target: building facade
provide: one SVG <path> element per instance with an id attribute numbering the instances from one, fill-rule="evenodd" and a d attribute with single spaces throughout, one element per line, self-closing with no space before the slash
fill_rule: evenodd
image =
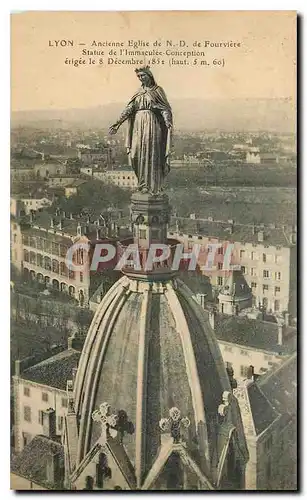
<path id="1" fill-rule="evenodd" d="M 112 169 L 96 171 L 93 171 L 93 177 L 101 180 L 108 183 L 127 189 L 133 189 L 137 187 L 138 183 L 137 178 L 132 168 L 127 166 L 122 167 L 115 167 Z"/>
<path id="2" fill-rule="evenodd" d="M 234 224 L 234 221 L 220 222 L 207 219 L 207 221 L 199 220 L 194 226 L 198 224 L 202 231 L 195 231 L 188 234 L 183 230 L 168 233 L 172 236 L 175 236 L 184 246 L 186 252 L 192 251 L 194 244 L 199 244 L 201 248 L 200 257 L 200 264 L 205 265 L 208 259 L 208 245 L 220 245 L 220 248 L 216 248 L 214 262 L 212 269 L 205 269 L 203 273 L 210 277 L 212 286 L 219 292 L 228 278 L 229 272 L 223 269 L 224 265 L 224 260 L 228 245 L 232 245 L 230 264 L 240 266 L 245 279 L 252 291 L 255 307 L 260 305 L 268 311 L 276 313 L 290 312 L 296 318 L 295 298 L 290 296 L 295 294 L 293 283 L 293 278 L 296 274 L 296 235 L 295 230 L 287 233 L 284 228 L 268 227 L 255 227 Z M 203 235 L 205 226 L 207 235 Z"/>

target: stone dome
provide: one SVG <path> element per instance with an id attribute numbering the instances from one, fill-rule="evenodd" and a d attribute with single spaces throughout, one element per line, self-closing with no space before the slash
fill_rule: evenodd
<path id="1" fill-rule="evenodd" d="M 182 417 L 188 417 L 190 425 L 184 432 L 184 441 L 195 466 L 205 473 L 212 483 L 216 482 L 216 475 L 221 449 L 219 434 L 219 410 L 224 392 L 231 393 L 230 384 L 214 333 L 210 325 L 208 315 L 194 299 L 191 292 L 181 280 L 173 277 L 165 281 L 149 281 L 123 276 L 108 292 L 99 305 L 91 325 L 84 345 L 74 386 L 74 407 L 78 422 L 78 443 L 76 451 L 76 467 L 82 462 L 98 440 L 101 432 L 101 424 L 93 420 L 92 415 L 102 403 L 107 402 L 114 412 L 124 411 L 132 425 L 133 431 L 124 435 L 123 445 L 135 474 L 136 484 L 139 488 L 143 487 L 158 456 L 163 438 L 159 421 L 168 416 L 171 408 L 179 408 Z M 233 409 L 231 419 L 239 419 Z"/>

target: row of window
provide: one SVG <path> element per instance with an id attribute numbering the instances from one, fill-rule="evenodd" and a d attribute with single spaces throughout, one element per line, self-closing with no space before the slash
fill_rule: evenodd
<path id="1" fill-rule="evenodd" d="M 269 291 L 269 285 L 265 284 L 263 285 L 262 286 L 262 290 L 264 294 L 267 291 Z M 274 294 L 277 295 L 280 293 L 281 289 L 279 286 L 275 286 L 274 289 Z M 251 282 L 251 287 L 253 290 L 254 291 L 256 290 L 258 285 L 257 284 L 256 282 Z"/>
<path id="2" fill-rule="evenodd" d="M 240 259 L 243 259 L 248 258 L 251 260 L 258 261 L 261 257 L 262 262 L 266 263 L 267 262 L 274 262 L 278 264 L 282 263 L 283 259 L 284 258 L 280 255 L 276 255 L 268 254 L 264 253 L 260 254 L 259 253 L 254 251 L 250 252 L 248 252 L 241 248 L 240 253 Z M 224 254 L 224 248 L 222 247 L 218 247 L 217 250 L 217 254 L 222 255 Z M 212 252 L 212 248 L 210 245 L 210 241 L 208 244 L 208 253 Z M 195 240 L 195 236 L 189 233 L 188 238 L 194 240 Z M 189 249 L 191 249 L 194 243 L 190 242 L 188 244 Z M 202 239 L 203 237 L 198 235 L 198 239 Z M 169 233 L 172 234 L 174 233 Z"/>
<path id="3" fill-rule="evenodd" d="M 280 281 L 282 278 L 281 272 L 280 271 L 273 273 L 269 270 L 266 269 L 262 271 L 262 277 L 267 279 L 270 278 L 272 279 L 274 277 L 276 281 Z M 250 268 L 249 272 L 248 273 L 248 268 L 245 266 L 241 266 L 241 269 L 242 273 L 246 275 L 250 274 L 250 276 L 255 277 L 257 276 L 257 270 L 254 268 Z"/>
<path id="4" fill-rule="evenodd" d="M 52 271 L 53 273 L 68 277 L 72 280 L 76 280 L 76 272 L 72 270 L 67 268 L 65 262 L 59 262 L 55 259 L 50 260 L 50 258 L 34 252 L 24 249 L 23 258 L 24 262 L 28 262 L 36 266 L 43 268 L 48 271 Z M 80 282 L 83 282 L 83 277 L 84 277 L 82 272 L 80 272 L 79 275 Z"/>
<path id="5" fill-rule="evenodd" d="M 59 256 L 66 257 L 67 252 L 68 250 L 68 246 L 40 237 L 30 236 L 26 234 L 22 234 L 22 241 L 23 245 L 43 250 L 43 251 Z"/>
<path id="6" fill-rule="evenodd" d="M 24 406 L 24 420 L 30 423 L 32 422 L 32 416 L 31 407 L 27 406 Z M 59 430 L 62 430 L 63 426 L 63 416 L 58 416 L 57 419 L 57 426 Z M 38 423 L 41 425 L 43 425 L 43 418 L 44 412 L 41 410 L 39 410 L 38 413 Z"/>
<path id="7" fill-rule="evenodd" d="M 267 262 L 276 262 L 274 263 L 279 264 L 281 263 L 283 259 L 281 255 L 274 255 L 263 253 L 262 252 L 261 260 L 262 258 L 262 262 L 266 263 Z M 250 258 L 252 260 L 259 260 L 260 255 L 261 255 L 256 252 L 252 252 L 249 254 L 244 250 L 240 250 L 240 259 Z"/>
<path id="8" fill-rule="evenodd" d="M 28 387 L 24 386 L 24 396 L 29 397 L 31 396 L 30 387 Z M 41 397 L 42 395 L 42 401 L 47 402 L 48 402 L 49 398 L 49 396 L 47 392 L 42 392 Z M 62 407 L 67 407 L 67 398 L 63 397 L 62 399 L 61 397 L 61 403 Z"/>

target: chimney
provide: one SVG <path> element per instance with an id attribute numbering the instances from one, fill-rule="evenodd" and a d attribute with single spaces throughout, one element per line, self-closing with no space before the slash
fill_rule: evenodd
<path id="1" fill-rule="evenodd" d="M 100 230 L 97 226 L 96 231 L 96 239 L 99 240 L 100 238 Z"/>
<path id="2" fill-rule="evenodd" d="M 63 221 L 61 218 L 58 225 L 58 227 L 61 231 L 63 228 Z"/>
<path id="3" fill-rule="evenodd" d="M 54 218 L 51 218 L 50 221 L 50 227 L 53 228 L 54 228 L 54 221 L 55 223 Z"/>
<path id="4" fill-rule="evenodd" d="M 285 313 L 284 318 L 285 322 L 285 326 L 289 326 L 289 320 L 290 316 L 289 313 Z"/>
<path id="5" fill-rule="evenodd" d="M 66 213 L 63 209 L 62 214 L 63 219 L 67 218 L 66 217 Z"/>
<path id="6" fill-rule="evenodd" d="M 247 379 L 252 380 L 254 380 L 254 366 L 250 365 L 248 368 L 247 373 Z"/>
<path id="7" fill-rule="evenodd" d="M 50 450 L 50 455 L 49 453 L 47 457 L 46 472 L 46 477 L 47 481 L 50 485 L 61 484 L 63 478 L 62 475 L 61 467 L 60 462 L 60 452 L 58 451 L 54 451 Z"/>
<path id="8" fill-rule="evenodd" d="M 284 327 L 284 325 L 278 325 L 278 345 L 282 346 L 283 344 Z"/>
<path id="9" fill-rule="evenodd" d="M 295 234 L 294 232 L 290 234 L 290 243 L 294 245 L 296 244 L 296 232 Z"/>
<path id="10" fill-rule="evenodd" d="M 73 214 L 74 213 L 70 212 L 70 220 L 73 220 Z"/>
<path id="11" fill-rule="evenodd" d="M 258 231 L 258 242 L 263 242 L 264 240 L 264 232 L 262 231 Z"/>
<path id="12" fill-rule="evenodd" d="M 16 376 L 20 376 L 21 366 L 21 361 L 19 360 L 15 360 L 15 374 Z"/>
<path id="13" fill-rule="evenodd" d="M 29 215 L 30 217 L 30 223 L 33 223 L 34 221 L 34 214 L 33 210 L 31 210 Z"/>
<path id="14" fill-rule="evenodd" d="M 256 232 L 256 227 L 254 224 L 252 227 L 252 234 L 255 235 L 257 231 Z"/>
<path id="15" fill-rule="evenodd" d="M 43 411 L 43 434 L 53 440 L 56 436 L 56 419 L 55 410 L 52 408 L 46 409 L 48 410 Z"/>
<path id="16" fill-rule="evenodd" d="M 209 311 L 209 322 L 213 330 L 215 329 L 215 311 L 213 310 L 211 311 Z"/>

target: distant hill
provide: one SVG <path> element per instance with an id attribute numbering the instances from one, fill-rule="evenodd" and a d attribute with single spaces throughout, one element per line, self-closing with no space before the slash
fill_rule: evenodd
<path id="1" fill-rule="evenodd" d="M 245 131 L 258 130 L 264 130 L 282 132 L 291 132 L 295 131 L 296 116 L 295 103 L 289 99 L 225 99 L 215 100 L 184 99 L 171 101 L 174 114 L 175 129 L 193 130 L 208 129 L 220 129 L 232 131 L 239 130 Z M 83 109 L 49 110 L 40 110 L 13 112 L 11 119 L 12 126 L 21 125 L 30 125 L 39 127 L 64 128 L 70 128 L 75 125 L 83 128 L 96 127 L 106 128 L 115 121 L 124 107 L 124 103 L 113 103 L 105 105 Z"/>

